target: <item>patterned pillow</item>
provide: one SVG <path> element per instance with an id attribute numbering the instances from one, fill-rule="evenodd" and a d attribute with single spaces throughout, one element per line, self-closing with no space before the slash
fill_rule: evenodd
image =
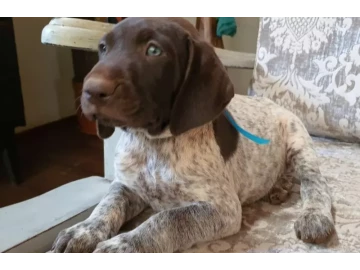
<path id="1" fill-rule="evenodd" d="M 265 96 L 290 110 L 302 119 L 311 135 L 329 137 L 351 142 L 360 142 L 360 18 L 343 18 L 292 17 L 288 18 L 261 18 L 257 50 L 257 56 L 253 79 L 249 91 L 249 95 Z"/>

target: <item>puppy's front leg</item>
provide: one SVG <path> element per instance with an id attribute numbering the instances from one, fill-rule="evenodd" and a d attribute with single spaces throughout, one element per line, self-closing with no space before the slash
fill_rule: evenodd
<path id="1" fill-rule="evenodd" d="M 58 253 L 65 252 L 92 252 L 98 243 L 118 234 L 121 227 L 124 223 L 140 213 L 145 208 L 145 204 L 142 199 L 132 192 L 118 181 L 114 181 L 111 185 L 108 193 L 96 207 L 90 216 L 86 220 L 60 232 L 50 252 Z"/>
<path id="2" fill-rule="evenodd" d="M 226 206 L 226 210 L 220 209 L 206 202 L 200 202 L 187 206 L 164 211 L 153 216 L 138 227 L 132 231 L 121 234 L 111 239 L 98 244 L 95 252 L 164 252 L 168 253 L 187 249 L 196 243 L 218 239 L 235 233 L 240 230 L 241 218 L 241 207 L 240 203 L 236 204 L 229 208 Z"/>
<path id="3" fill-rule="evenodd" d="M 290 147 L 288 151 L 287 160 L 294 172 L 294 177 L 301 182 L 300 192 L 303 203 L 303 210 L 300 217 L 297 220 L 294 225 L 297 237 L 305 242 L 316 243 L 321 243 L 327 240 L 335 230 L 332 212 L 332 199 L 326 178 L 321 173 L 317 159 L 318 158 L 313 146 L 312 140 L 303 124 L 299 121 L 293 121 L 288 144 Z"/>
<path id="4" fill-rule="evenodd" d="M 332 200 L 329 188 L 325 177 L 321 173 L 317 163 L 315 151 L 309 146 L 307 146 L 298 151 L 293 160 L 296 178 L 301 181 L 300 193 L 303 201 L 303 210 L 301 215 L 294 224 L 297 237 L 305 242 L 316 243 L 320 243 L 325 242 L 334 231 L 334 221 L 332 215 Z"/>

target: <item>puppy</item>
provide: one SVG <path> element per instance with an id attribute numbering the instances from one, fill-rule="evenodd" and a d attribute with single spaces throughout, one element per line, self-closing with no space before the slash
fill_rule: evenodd
<path id="1" fill-rule="evenodd" d="M 97 122 L 99 137 L 106 138 L 112 135 L 115 127 L 121 129 L 120 139 L 116 147 L 115 168 L 115 178 L 108 193 L 97 206 L 88 219 L 61 232 L 55 241 L 51 252 L 168 252 L 183 251 L 197 243 L 218 239 L 237 233 L 241 228 L 242 206 L 264 198 L 275 204 L 283 202 L 289 193 L 294 179 L 300 181 L 303 210 L 294 226 L 297 237 L 305 242 L 320 243 L 325 241 L 334 230 L 334 223 L 331 211 L 332 204 L 326 179 L 321 175 L 310 136 L 302 123 L 296 116 L 267 99 L 235 95 L 233 85 L 212 46 L 204 41 L 193 26 L 183 19 L 167 18 L 128 18 L 103 37 L 99 44 L 99 61 L 85 78 L 81 102 L 84 114 Z M 122 225 L 139 214 L 148 206 L 158 212 L 132 231 L 118 234 Z M 239 133 L 224 114 L 225 109 L 242 128 L 256 135 L 270 140 L 270 144 L 260 145 L 250 140 Z"/>

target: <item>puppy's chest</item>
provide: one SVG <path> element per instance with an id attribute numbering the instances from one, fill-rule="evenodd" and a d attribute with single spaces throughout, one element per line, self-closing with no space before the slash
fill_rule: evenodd
<path id="1" fill-rule="evenodd" d="M 159 210 L 171 207 L 181 206 L 192 200 L 193 196 L 190 191 L 190 183 L 178 169 L 182 167 L 187 167 L 187 161 L 183 161 L 177 160 L 177 150 L 170 145 L 166 147 L 143 143 L 132 139 L 131 145 L 124 142 L 118 143 L 115 160 L 115 169 L 117 179 L 136 193 L 153 208 Z"/>

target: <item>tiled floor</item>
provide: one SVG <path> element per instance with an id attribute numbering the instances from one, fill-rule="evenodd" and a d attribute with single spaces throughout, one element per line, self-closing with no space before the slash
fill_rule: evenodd
<path id="1" fill-rule="evenodd" d="M 0 162 L 0 207 L 16 203 L 39 195 L 64 184 L 78 179 L 94 175 L 103 176 L 103 142 L 95 136 L 87 135 L 80 132 L 77 126 L 76 118 L 72 117 L 30 131 L 22 134 L 18 135 L 17 142 L 23 182 L 18 186 L 13 186 L 7 178 Z"/>

